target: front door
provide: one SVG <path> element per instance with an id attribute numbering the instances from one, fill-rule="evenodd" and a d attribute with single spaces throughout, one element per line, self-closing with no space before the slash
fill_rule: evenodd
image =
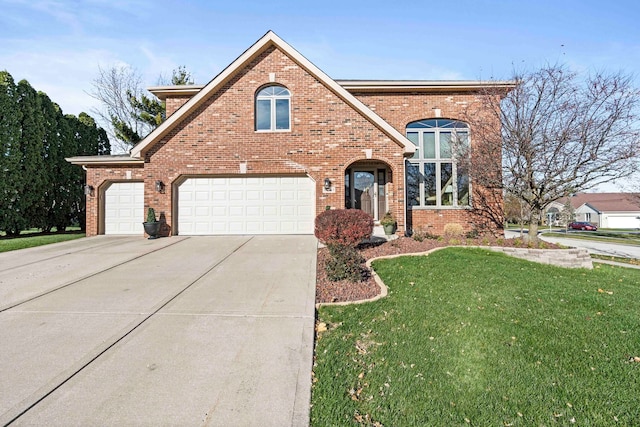
<path id="1" fill-rule="evenodd" d="M 386 169 L 348 169 L 345 174 L 345 207 L 363 210 L 377 220 L 386 212 L 386 195 L 385 191 L 386 177 Z"/>

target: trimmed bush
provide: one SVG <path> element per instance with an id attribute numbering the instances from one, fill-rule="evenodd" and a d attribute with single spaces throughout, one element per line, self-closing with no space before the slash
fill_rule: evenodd
<path id="1" fill-rule="evenodd" d="M 148 208 L 146 220 L 147 223 L 152 223 L 156 222 L 156 217 L 154 208 Z"/>
<path id="2" fill-rule="evenodd" d="M 328 279 L 332 281 L 348 280 L 354 282 L 359 282 L 367 277 L 367 271 L 363 264 L 365 260 L 355 247 L 340 245 L 329 245 L 328 248 L 331 255 L 331 259 L 327 261 L 325 267 Z"/>
<path id="3" fill-rule="evenodd" d="M 359 282 L 367 277 L 367 271 L 363 264 L 365 261 L 356 248 L 359 243 L 371 236 L 373 229 L 373 218 L 363 211 L 354 209 L 332 210 L 324 211 L 315 218 L 315 236 L 328 247 L 331 258 L 326 264 L 327 277 L 332 281 L 349 280 L 353 282 Z"/>
<path id="4" fill-rule="evenodd" d="M 330 210 L 320 213 L 315 220 L 315 235 L 320 241 L 326 245 L 339 245 L 355 247 L 363 240 L 371 237 L 373 229 L 373 218 L 363 211 L 356 209 L 341 209 L 339 210 Z"/>

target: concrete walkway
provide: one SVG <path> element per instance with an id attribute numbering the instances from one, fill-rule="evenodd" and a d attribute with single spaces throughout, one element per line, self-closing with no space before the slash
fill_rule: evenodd
<path id="1" fill-rule="evenodd" d="M 157 239 L 98 237 L 0 255 L 0 408 L 0 425 L 140 425 L 301 426 L 308 425 L 313 342 L 316 244 L 314 236 L 231 236 Z"/>

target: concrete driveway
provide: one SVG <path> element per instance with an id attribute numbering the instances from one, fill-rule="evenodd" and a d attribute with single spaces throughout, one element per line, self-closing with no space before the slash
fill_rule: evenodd
<path id="1" fill-rule="evenodd" d="M 313 341 L 316 251 L 317 245 L 314 236 L 269 236 L 175 237 L 155 240 L 101 236 L 0 255 L 0 425 L 150 425 L 301 426 L 308 425 Z"/>

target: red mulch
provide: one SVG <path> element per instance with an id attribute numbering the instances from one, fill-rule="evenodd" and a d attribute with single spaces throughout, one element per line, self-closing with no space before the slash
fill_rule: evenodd
<path id="1" fill-rule="evenodd" d="M 329 256 L 327 248 L 318 249 L 317 262 L 316 303 L 354 301 L 372 298 L 379 294 L 380 289 L 372 277 L 362 282 L 357 283 L 346 281 L 332 282 L 328 280 L 325 271 L 325 262 Z M 365 259 L 369 259 L 386 255 L 425 252 L 438 247 L 450 246 L 449 242 L 445 240 L 426 239 L 421 242 L 404 236 L 394 240 L 380 244 L 370 244 L 362 245 L 358 248 Z M 475 239 L 464 239 L 461 243 L 457 240 L 454 245 L 479 246 L 493 246 L 514 247 L 518 245 L 522 246 L 522 241 L 518 239 L 501 239 L 490 237 L 483 237 Z M 545 243 L 545 249 L 557 249 L 557 245 Z"/>

